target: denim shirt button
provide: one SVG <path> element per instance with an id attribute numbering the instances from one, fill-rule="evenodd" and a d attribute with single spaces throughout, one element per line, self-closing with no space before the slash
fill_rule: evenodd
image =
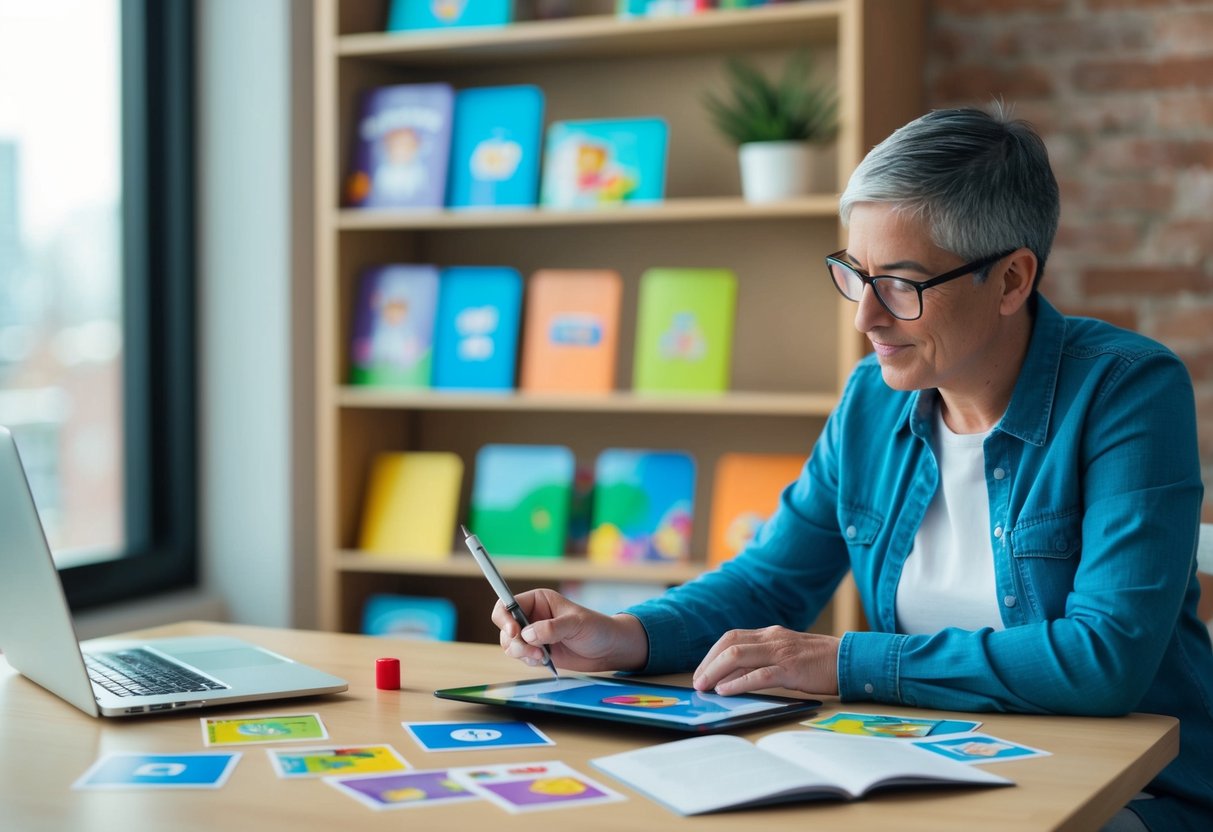
<path id="1" fill-rule="evenodd" d="M 870 683 L 866 683 L 864 686 L 864 691 L 868 694 L 872 694 L 874 691 L 874 686 Z"/>
<path id="2" fill-rule="evenodd" d="M 993 533 L 996 538 L 1001 538 L 1003 534 L 1003 530 L 1001 526 L 996 526 Z"/>
<path id="3" fill-rule="evenodd" d="M 1063 537 L 1059 537 L 1054 540 L 1054 544 L 1056 551 L 1061 552 L 1065 551 L 1067 545 L 1067 541 Z"/>
<path id="4" fill-rule="evenodd" d="M 857 528 L 853 525 L 849 525 L 845 531 L 845 533 L 848 539 L 854 539 L 857 534 Z"/>
<path id="5" fill-rule="evenodd" d="M 1000 467 L 993 470 L 993 476 L 995 480 L 1001 480 L 1005 478 L 1006 474 L 1005 470 Z"/>
<path id="6" fill-rule="evenodd" d="M 1006 595 L 1003 600 L 1004 605 L 1009 608 L 1016 606 L 1017 600 L 1016 596 L 1012 595 Z"/>

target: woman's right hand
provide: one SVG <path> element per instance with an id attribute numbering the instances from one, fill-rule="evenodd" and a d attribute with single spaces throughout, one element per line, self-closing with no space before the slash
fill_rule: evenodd
<path id="1" fill-rule="evenodd" d="M 492 620 L 500 629 L 500 642 L 506 654 L 531 666 L 543 666 L 542 645 L 547 645 L 556 668 L 579 671 L 639 670 L 646 664 L 648 656 L 647 633 L 638 619 L 625 613 L 609 616 L 581 606 L 550 589 L 539 589 L 518 594 L 515 599 L 531 624 L 523 631 L 499 600 L 493 609 Z"/>

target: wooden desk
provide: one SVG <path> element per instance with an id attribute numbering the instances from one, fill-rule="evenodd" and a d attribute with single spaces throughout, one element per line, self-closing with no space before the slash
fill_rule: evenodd
<path id="1" fill-rule="evenodd" d="M 421 751 L 400 726 L 400 721 L 469 721 L 510 718 L 509 712 L 433 698 L 433 689 L 521 678 L 533 673 L 488 645 L 413 643 L 356 636 L 190 622 L 141 632 L 140 636 L 230 634 L 250 640 L 349 679 L 349 692 L 335 696 L 125 719 L 92 719 L 20 676 L 0 658 L 0 827 L 27 832 L 42 830 L 261 830 L 392 829 L 493 830 L 577 829 L 581 832 L 656 829 L 736 830 L 843 829 L 905 830 L 1096 829 L 1168 763 L 1178 752 L 1178 722 L 1170 717 L 1135 715 L 1117 719 L 975 714 L 989 733 L 1054 752 L 1052 757 L 996 764 L 993 769 L 1019 784 L 1009 789 L 888 792 L 854 803 L 804 803 L 738 813 L 681 818 L 589 766 L 591 758 L 675 738 L 617 724 L 595 723 L 537 714 L 529 717 L 555 741 L 555 747 L 437 753 Z M 202 750 L 200 714 L 278 713 L 300 709 L 320 711 L 334 743 L 390 742 L 417 769 L 559 759 L 628 795 L 624 803 L 515 816 L 485 803 L 375 813 L 316 780 L 285 781 L 276 777 L 262 746 L 249 746 L 224 789 L 210 791 L 73 792 L 69 786 L 102 754 L 116 751 L 165 753 Z M 389 654 L 402 659 L 402 691 L 377 691 L 373 681 L 373 659 Z M 861 710 L 929 717 L 933 712 L 891 707 L 840 707 L 831 701 L 822 711 Z M 744 732 L 751 740 L 772 731 L 798 728 L 793 721 Z"/>

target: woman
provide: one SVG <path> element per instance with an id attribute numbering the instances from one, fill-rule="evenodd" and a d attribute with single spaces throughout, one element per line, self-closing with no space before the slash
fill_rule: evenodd
<path id="1" fill-rule="evenodd" d="M 840 205 L 850 244 L 827 259 L 830 280 L 857 306 L 855 327 L 869 338 L 874 353 L 858 363 L 803 472 L 758 537 L 737 559 L 659 598 L 611 618 L 587 610 L 546 589 L 518 597 L 533 624 L 522 634 L 500 606 L 493 613 L 506 653 L 533 664 L 547 642 L 557 665 L 574 670 L 694 671 L 694 687 L 728 694 L 778 686 L 866 701 L 955 710 L 1100 715 L 1142 711 L 1174 715 L 1182 721 L 1180 756 L 1113 822 L 1126 829 L 1206 828 L 1213 811 L 1213 653 L 1195 611 L 1198 598 L 1194 553 L 1202 498 L 1192 386 L 1182 363 L 1161 344 L 1098 321 L 1063 317 L 1036 291 L 1059 219 L 1058 189 L 1043 144 L 1027 124 L 969 109 L 933 112 L 900 129 L 870 153 L 853 174 Z M 848 570 L 854 575 L 871 630 L 834 637 L 804 633 Z"/>

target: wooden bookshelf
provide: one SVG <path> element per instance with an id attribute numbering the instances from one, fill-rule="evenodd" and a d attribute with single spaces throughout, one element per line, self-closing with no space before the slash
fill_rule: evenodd
<path id="1" fill-rule="evenodd" d="M 411 449 L 455 451 L 466 461 L 460 516 L 466 517 L 476 449 L 490 442 L 564 443 L 585 463 L 610 446 L 690 450 L 697 462 L 693 558 L 687 565 L 603 567 L 581 558 L 502 558 L 503 572 L 517 589 L 598 580 L 677 585 L 693 578 L 704 568 L 714 463 L 726 451 L 808 453 L 862 348 L 852 325 L 854 307 L 841 299 L 827 279 L 822 258 L 842 245 L 836 191 L 760 206 L 742 201 L 735 152 L 710 126 L 699 101 L 703 90 L 723 85 L 723 57 L 739 54 L 774 70 L 796 47 L 811 46 L 820 75 L 837 79 L 842 121 L 832 160 L 839 185 L 870 146 L 922 111 L 924 4 L 918 0 L 817 0 L 652 20 L 615 18 L 611 0 L 572 3 L 579 16 L 556 20 L 522 20 L 503 28 L 431 33 L 384 33 L 388 0 L 315 0 L 316 275 L 314 281 L 318 454 L 315 476 L 319 620 L 324 629 L 357 631 L 365 597 L 380 591 L 451 597 L 460 612 L 459 638 L 495 641 L 488 616 L 493 594 L 453 537 L 451 558 L 436 563 L 368 555 L 355 549 L 370 461 L 380 452 Z M 660 115 L 671 125 L 666 197 L 661 203 L 592 211 L 512 210 L 357 211 L 340 207 L 340 183 L 349 161 L 358 93 L 378 84 L 442 81 L 461 87 L 537 83 L 546 96 L 545 125 L 560 119 Z M 406 391 L 349 386 L 346 352 L 358 273 L 367 266 L 386 262 L 424 262 L 442 265 L 510 265 L 526 276 L 543 267 L 616 268 L 625 278 L 615 391 L 597 396 Z M 739 286 L 731 390 L 716 396 L 644 395 L 630 390 L 638 278 L 645 269 L 657 265 L 721 266 L 736 272 Z M 843 587 L 817 629 L 840 632 L 863 626 L 853 588 Z"/>

